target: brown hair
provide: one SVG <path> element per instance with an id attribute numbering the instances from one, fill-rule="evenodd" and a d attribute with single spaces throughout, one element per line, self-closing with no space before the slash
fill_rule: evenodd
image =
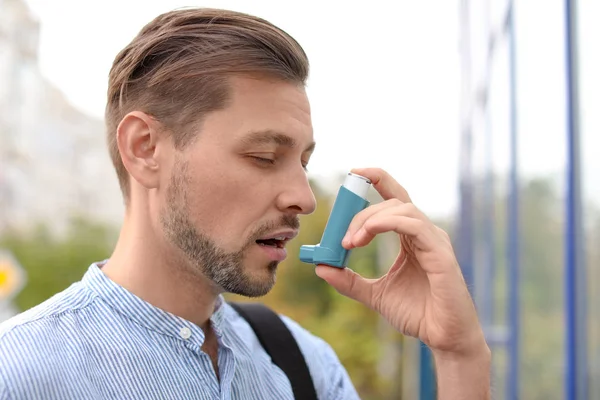
<path id="1" fill-rule="evenodd" d="M 116 132 L 119 123 L 126 114 L 134 110 L 144 111 L 160 122 L 173 137 L 174 145 L 179 149 L 189 143 L 206 113 L 224 108 L 229 97 L 227 77 L 233 74 L 256 73 L 299 84 L 305 85 L 309 69 L 307 56 L 299 44 L 285 32 L 267 21 L 247 14 L 225 10 L 201 8 L 174 10 L 159 16 L 145 26 L 133 40 L 116 56 L 109 75 L 108 96 L 105 116 L 109 150 L 125 200 L 129 195 L 128 173 L 122 162 L 117 145 Z"/>

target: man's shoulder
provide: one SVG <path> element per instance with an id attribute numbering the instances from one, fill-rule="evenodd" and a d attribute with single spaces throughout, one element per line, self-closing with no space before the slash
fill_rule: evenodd
<path id="1" fill-rule="evenodd" d="M 75 315 L 93 303 L 94 297 L 92 293 L 77 282 L 34 307 L 18 314 L 0 324 L 0 387 L 8 385 L 18 394 L 32 382 L 36 382 L 41 385 L 50 384 L 64 374 L 65 365 L 69 364 L 69 356 L 72 352 L 74 346 L 79 345 L 73 341 L 72 333 L 76 331 L 81 320 Z"/>
<path id="2" fill-rule="evenodd" d="M 329 343 L 304 327 L 300 323 L 288 316 L 279 313 L 279 316 L 285 324 L 292 334 L 305 357 L 317 357 L 321 363 L 331 363 L 338 364 L 339 362 L 337 355 Z"/>
<path id="3" fill-rule="evenodd" d="M 62 340 L 63 346 L 67 345 L 62 338 L 62 334 L 73 330 L 79 322 L 73 315 L 86 308 L 93 302 L 94 296 L 77 282 L 73 284 L 64 290 L 56 294 L 39 304 L 8 319 L 0 324 L 0 363 L 6 368 L 20 364 L 24 365 L 29 361 L 36 362 L 46 356 L 50 356 L 56 345 Z M 34 360 L 28 360 L 28 355 L 35 354 Z"/>
<path id="4" fill-rule="evenodd" d="M 299 322 L 283 314 L 278 315 L 290 332 L 295 340 L 305 360 L 319 397 L 325 399 L 339 398 L 350 399 L 358 399 L 358 395 L 355 390 L 348 374 L 338 357 L 332 346 L 323 339 L 302 326 Z M 248 326 L 247 333 L 252 329 Z M 244 319 L 240 316 L 240 320 Z"/>
<path id="5" fill-rule="evenodd" d="M 340 363 L 332 348 L 327 342 L 304 327 L 297 321 L 281 313 L 276 313 L 290 332 L 298 345 L 305 358 L 307 358 L 307 362 L 319 362 Z M 242 331 L 250 333 L 252 330 L 250 326 L 243 317 L 238 315 L 236 311 L 236 318 L 233 320 L 235 328 L 240 328 L 240 321 L 247 328 Z M 241 333 L 238 329 L 238 333 Z"/>
<path id="6" fill-rule="evenodd" d="M 285 315 L 279 315 L 279 316 L 291 332 L 299 347 L 305 359 L 317 391 L 321 393 L 321 397 L 327 399 L 336 399 L 340 398 L 349 399 L 358 399 L 358 395 L 346 370 L 332 346 L 322 338 L 313 333 L 304 327 L 297 321 Z"/>
<path id="7" fill-rule="evenodd" d="M 0 324 L 0 348 L 11 336 L 16 334 L 20 336 L 25 335 L 29 333 L 33 334 L 48 323 L 56 324 L 67 320 L 70 313 L 76 312 L 88 306 L 93 300 L 93 294 L 78 282 L 77 282 L 39 304 L 8 319 Z"/>

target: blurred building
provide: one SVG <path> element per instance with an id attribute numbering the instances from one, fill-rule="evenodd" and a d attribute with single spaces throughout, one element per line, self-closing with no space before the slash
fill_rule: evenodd
<path id="1" fill-rule="evenodd" d="M 0 0 L 0 233 L 9 226 L 18 229 L 27 229 L 39 223 L 45 223 L 55 234 L 63 231 L 72 216 L 79 215 L 117 225 L 122 216 L 123 208 L 117 181 L 106 147 L 103 121 L 92 118 L 75 109 L 58 89 L 54 87 L 41 75 L 38 65 L 38 42 L 40 27 L 23 0 Z"/>

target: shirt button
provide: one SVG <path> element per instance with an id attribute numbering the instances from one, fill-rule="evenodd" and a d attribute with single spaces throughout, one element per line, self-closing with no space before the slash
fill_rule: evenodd
<path id="1" fill-rule="evenodd" d="M 190 329 L 188 327 L 185 327 L 181 328 L 179 333 L 182 338 L 187 340 L 188 339 L 190 338 L 192 333 Z"/>

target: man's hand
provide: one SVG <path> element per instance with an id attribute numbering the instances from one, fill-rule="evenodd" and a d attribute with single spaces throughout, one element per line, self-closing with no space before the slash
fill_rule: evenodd
<path id="1" fill-rule="evenodd" d="M 362 303 L 378 312 L 395 328 L 402 333 L 419 339 L 431 348 L 436 363 L 439 399 L 489 399 L 491 357 L 472 300 L 465 283 L 448 235 L 433 223 L 413 205 L 405 189 L 382 169 L 353 169 L 352 172 L 370 179 L 384 201 L 362 211 L 355 216 L 342 243 L 348 249 L 365 246 L 379 234 L 393 231 L 399 235 L 400 253 L 386 274 L 379 279 L 366 279 L 347 268 L 341 269 L 319 265 L 316 269 L 317 275 L 329 283 L 339 292 Z"/>

